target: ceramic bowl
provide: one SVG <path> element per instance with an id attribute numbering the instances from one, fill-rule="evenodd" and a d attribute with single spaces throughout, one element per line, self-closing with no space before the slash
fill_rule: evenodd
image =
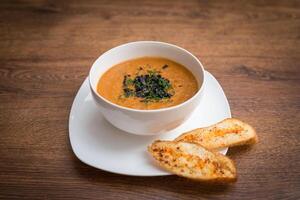
<path id="1" fill-rule="evenodd" d="M 129 133 L 140 135 L 153 135 L 165 133 L 177 127 L 187 120 L 193 112 L 200 102 L 203 93 L 204 69 L 200 61 L 192 54 L 183 48 L 167 43 L 155 41 L 139 41 L 125 44 L 116 47 L 104 53 L 95 61 L 90 70 L 89 75 L 89 84 L 96 104 L 106 120 L 116 127 Z M 167 58 L 183 65 L 190 70 L 198 81 L 199 89 L 195 95 L 186 101 L 173 107 L 151 110 L 141 110 L 124 107 L 113 103 L 109 101 L 97 93 L 97 85 L 100 78 L 108 69 L 117 64 L 127 60 L 145 56 L 152 57 L 162 57 Z"/>

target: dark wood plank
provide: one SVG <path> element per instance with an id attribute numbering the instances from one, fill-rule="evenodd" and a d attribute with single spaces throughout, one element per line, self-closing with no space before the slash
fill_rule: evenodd
<path id="1" fill-rule="evenodd" d="M 201 1 L 150 1 L 27 1 L 0 1 L 0 177 L 0 199 L 210 199 L 300 199 L 300 136 L 300 1 Z M 238 183 L 227 186 L 214 186 L 195 183 L 175 176 L 159 177 L 134 177 L 117 175 L 92 168 L 82 163 L 73 155 L 68 138 L 68 117 L 73 99 L 78 89 L 85 78 L 92 63 L 101 53 L 119 44 L 137 40 L 158 40 L 176 44 L 189 50 L 201 59 L 206 69 L 216 76 L 222 85 L 229 99 L 233 116 L 243 119 L 257 128 L 260 143 L 252 148 L 243 147 L 230 149 L 228 155 L 236 161 L 239 175 Z"/>

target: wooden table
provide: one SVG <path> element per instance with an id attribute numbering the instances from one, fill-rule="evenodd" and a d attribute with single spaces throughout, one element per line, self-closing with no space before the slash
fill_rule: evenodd
<path id="1" fill-rule="evenodd" d="M 194 199 L 300 199 L 300 52 L 300 1 L 181 1 L 177 0 L 159 1 L 41 1 L 1 1 L 0 8 L 0 199 Z M 68 137 L 68 119 L 71 105 L 75 95 L 86 76 L 94 60 L 103 52 L 117 45 L 135 40 L 156 40 L 168 42 L 184 47 L 200 58 L 206 68 L 219 80 L 225 91 L 230 103 L 233 116 L 244 120 L 256 127 L 261 142 L 253 147 L 230 148 L 228 155 L 236 162 L 239 176 L 238 180 L 235 184 L 227 186 L 211 186 L 190 181 L 175 176 L 153 177 L 129 177 L 105 172 L 88 166 L 79 161 L 72 152 Z"/>

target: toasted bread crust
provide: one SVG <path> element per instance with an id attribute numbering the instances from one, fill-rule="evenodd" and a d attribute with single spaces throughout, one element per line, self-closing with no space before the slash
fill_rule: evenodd
<path id="1" fill-rule="evenodd" d="M 209 149 L 215 149 L 234 146 L 243 145 L 254 144 L 258 142 L 258 138 L 256 132 L 252 126 L 237 119 L 232 118 L 228 118 L 218 123 L 208 127 L 196 129 L 183 134 L 174 140 L 177 141 L 182 141 L 196 143 L 201 145 Z"/>
<path id="2" fill-rule="evenodd" d="M 211 151 L 208 150 L 201 145 L 187 142 L 177 141 L 178 142 L 170 141 L 161 141 L 157 140 L 148 147 L 148 150 L 161 167 L 177 175 L 187 178 L 200 181 L 209 182 L 214 182 L 223 183 L 234 182 L 236 179 L 236 169 L 232 160 L 225 156 L 217 152 Z"/>

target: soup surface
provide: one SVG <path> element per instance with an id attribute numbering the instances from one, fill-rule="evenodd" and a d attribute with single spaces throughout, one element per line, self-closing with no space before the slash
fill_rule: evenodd
<path id="1" fill-rule="evenodd" d="M 198 86 L 197 81 L 192 73 L 186 68 L 180 64 L 168 59 L 157 57 L 143 57 L 135 59 L 129 60 L 118 64 L 112 67 L 101 76 L 97 86 L 97 92 L 106 99 L 118 105 L 131 108 L 144 110 L 165 108 L 177 105 L 192 97 L 198 90 Z"/>

